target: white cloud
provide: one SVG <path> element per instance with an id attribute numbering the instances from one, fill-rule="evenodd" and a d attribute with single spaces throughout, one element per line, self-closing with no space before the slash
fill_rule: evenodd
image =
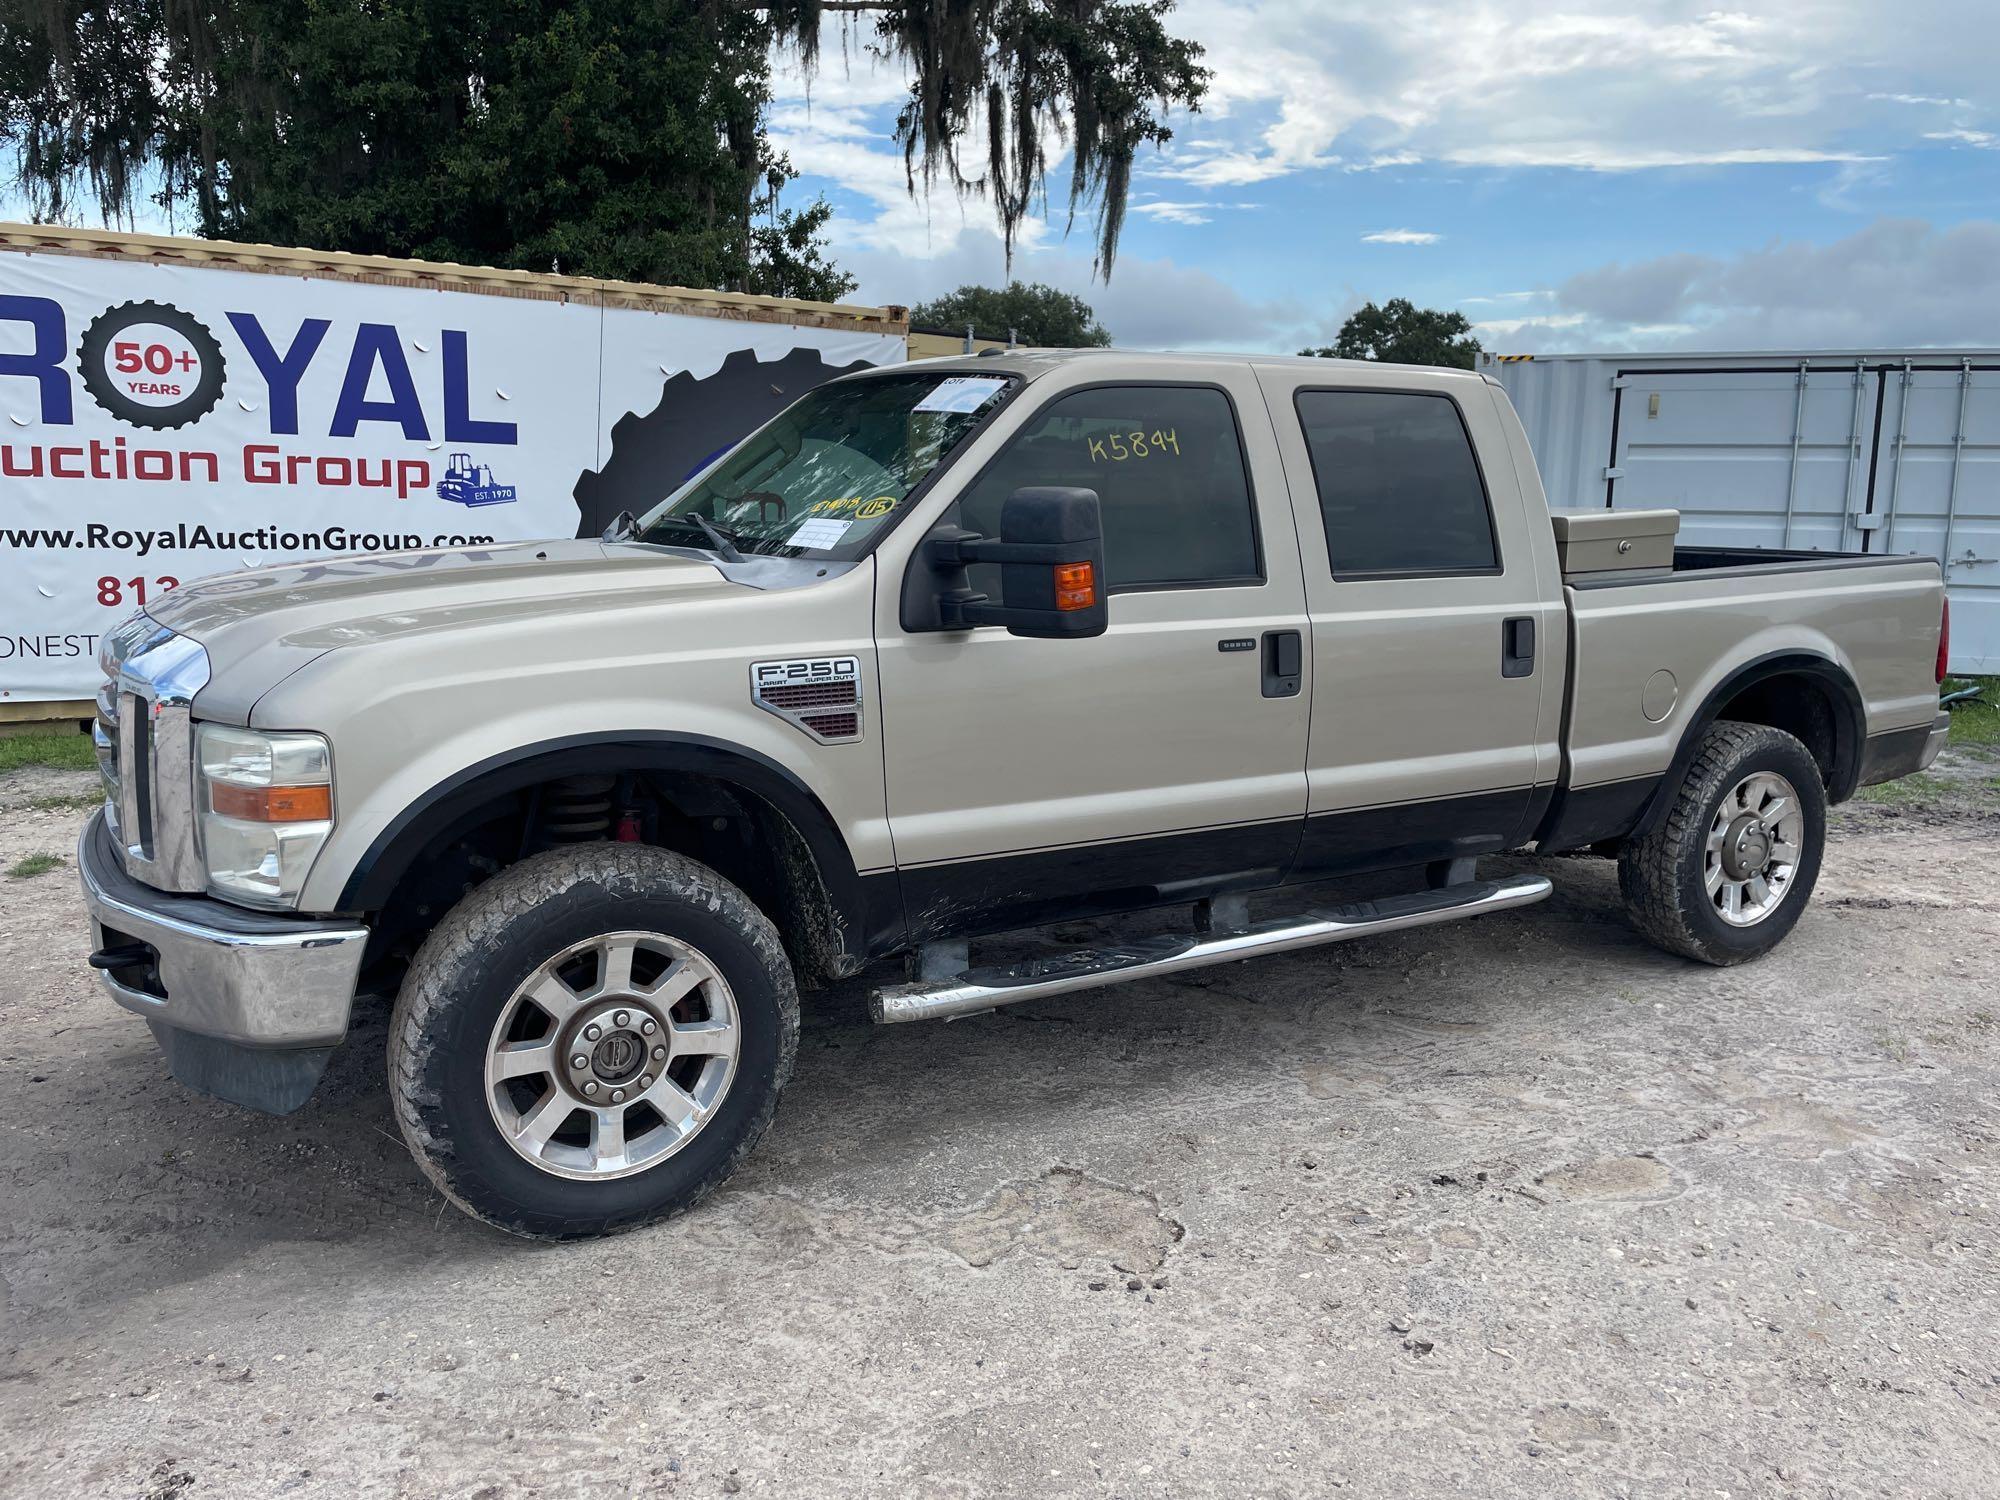
<path id="1" fill-rule="evenodd" d="M 1867 162 L 1882 159 L 1853 153 L 1802 148 L 1727 148 L 1710 150 L 1673 148 L 1620 148 L 1588 143 L 1552 141 L 1511 143 L 1455 149 L 1445 158 L 1458 164 L 1503 167 L 1562 167 L 1601 172 L 1625 172 L 1670 167 Z"/>
<path id="2" fill-rule="evenodd" d="M 1976 221 L 1941 229 L 1917 220 L 1884 219 L 1828 244 L 1781 240 L 1732 258 L 1676 254 L 1628 264 L 1612 264 L 1574 275 L 1554 289 L 1545 313 L 1478 323 L 1486 347 L 1505 352 L 1629 348 L 1779 350 L 2000 345 L 2000 222 Z"/>
<path id="3" fill-rule="evenodd" d="M 1698 9 L 1695 0 L 1563 0 L 1560 9 L 1535 10 L 1510 0 L 1180 0 L 1169 26 L 1204 44 L 1216 78 L 1198 116 L 1175 115 L 1169 150 L 1139 156 L 1133 224 L 1205 225 L 1244 205 L 1222 190 L 1318 172 L 1336 194 L 1347 174 L 1423 167 L 1478 194 L 1494 173 L 1524 168 L 1627 174 L 1679 169 L 1743 173 L 1781 164 L 1821 166 L 1796 202 L 1875 213 L 1898 179 L 1897 155 L 1912 149 L 2000 149 L 2000 115 L 1968 101 L 1991 97 L 1990 58 L 2000 51 L 2000 9 L 1987 0 L 1926 0 L 1883 28 L 1877 0 L 1796 0 L 1747 13 Z M 1478 327 L 1490 346 L 1519 350 L 1592 347 L 1791 347 L 1999 340 L 2000 226 L 1876 221 L 1853 235 L 1816 244 L 1787 240 L 1734 256 L 1654 255 L 1559 277 L 1575 261 L 1558 226 L 1502 286 L 1549 277 L 1548 287 L 1460 298 L 1496 315 Z M 943 191 L 914 201 L 886 121 L 907 93 L 901 69 L 830 41 L 810 95 L 795 68 L 774 79 L 773 143 L 844 196 L 831 230 L 837 260 L 862 277 L 861 298 L 910 304 L 965 282 L 995 283 L 1006 275 L 989 204 Z M 1063 243 L 1061 143 L 1051 141 L 1057 199 L 1053 224 L 1030 220 L 1013 272 L 1078 291 L 1126 345 L 1282 349 L 1329 341 L 1342 316 L 1368 296 L 1419 294 L 1427 289 L 1311 279 L 1263 301 L 1194 266 L 1124 254 L 1109 288 L 1091 281 L 1086 230 Z M 1471 236 L 1458 234 L 1431 256 L 1374 258 L 1478 274 L 1461 262 Z M 1375 245 L 1436 244 L 1436 231 L 1335 227 Z M 1193 239 L 1241 250 L 1219 227 Z"/>
<path id="4" fill-rule="evenodd" d="M 1325 320 L 1323 297 L 1310 306 L 1290 298 L 1262 300 L 1247 296 L 1215 274 L 1171 260 L 1122 255 L 1110 284 L 1094 283 L 1089 252 L 1048 243 L 1016 254 L 1011 275 L 1020 280 L 1045 282 L 1083 297 L 1119 345 L 1132 348 L 1291 351 L 1306 344 L 1329 342 L 1339 319 Z M 840 263 L 861 280 L 854 301 L 916 305 L 966 284 L 997 285 L 1007 280 L 999 239 L 989 226 L 975 221 L 945 251 L 916 259 L 888 245 L 857 247 L 841 253 Z M 1349 298 L 1342 315 L 1361 299 Z"/>
<path id="5" fill-rule="evenodd" d="M 1247 186 L 1284 176 L 1304 165 L 1331 165 L 1324 159 L 1311 162 L 1286 162 L 1248 152 L 1223 152 L 1152 168 L 1148 174 L 1182 181 L 1197 187 Z"/>
<path id="6" fill-rule="evenodd" d="M 1350 173 L 1378 171 L 1397 167 L 1421 164 L 1424 160 L 1421 154 L 1413 151 L 1396 151 L 1378 154 L 1365 161 L 1344 164 L 1342 170 Z"/>
<path id="7" fill-rule="evenodd" d="M 1903 93 L 1872 92 L 1864 96 L 1870 101 L 1895 103 L 1913 106 L 1933 106 L 1967 108 L 1971 107 L 1969 100 Z"/>
<path id="8" fill-rule="evenodd" d="M 1129 212 L 1161 221 L 1190 226 L 1207 224 L 1213 221 L 1204 204 L 1164 201 L 1130 205 Z"/>
<path id="9" fill-rule="evenodd" d="M 1554 313 L 1533 317 L 1483 319 L 1474 321 L 1472 329 L 1486 347 L 1492 347 L 1492 341 L 1496 338 L 1506 339 L 1520 334 L 1524 329 L 1551 330 L 1581 327 L 1588 321 L 1583 314 L 1567 313 Z M 1511 349 L 1515 346 L 1510 343 L 1507 348 Z"/>
<path id="10" fill-rule="evenodd" d="M 1925 139 L 1950 142 L 1987 150 L 2000 150 L 2000 136 L 1992 132 L 1962 127 L 1925 133 Z"/>
<path id="11" fill-rule="evenodd" d="M 1154 174 L 1206 186 L 1258 182 L 1318 169 L 1361 170 L 1428 160 L 1488 168 L 1544 167 L 1623 172 L 1669 168 L 1852 163 L 1919 142 L 1912 110 L 1954 110 L 1988 87 L 1989 60 L 2000 45 L 2000 13 L 1985 0 L 1935 0 L 1904 10 L 1894 28 L 1881 26 L 1878 0 L 1823 0 L 1742 11 L 1696 11 L 1684 0 L 1566 0 L 1560 8 L 1534 10 L 1509 0 L 1182 0 L 1170 23 L 1204 44 L 1216 75 L 1202 115 L 1181 130 Z"/>

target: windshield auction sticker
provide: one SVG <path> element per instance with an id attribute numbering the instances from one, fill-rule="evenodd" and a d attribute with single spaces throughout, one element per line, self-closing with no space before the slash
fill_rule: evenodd
<path id="1" fill-rule="evenodd" d="M 914 412 L 970 413 L 977 411 L 1004 388 L 1007 382 L 1004 378 L 988 377 L 951 377 L 946 379 L 915 405 Z"/>
<path id="2" fill-rule="evenodd" d="M 852 523 L 827 517 L 806 520 L 794 530 L 786 540 L 787 545 L 817 549 L 828 549 L 838 545 L 849 530 Z"/>

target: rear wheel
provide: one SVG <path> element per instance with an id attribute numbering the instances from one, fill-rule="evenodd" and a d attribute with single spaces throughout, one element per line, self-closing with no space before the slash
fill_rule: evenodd
<path id="1" fill-rule="evenodd" d="M 797 992 L 774 927 L 740 890 L 705 867 L 666 851 L 630 844 L 590 844 L 531 857 L 476 890 L 430 935 L 406 978 L 392 1024 L 389 1061 L 394 1102 L 405 1137 L 432 1182 L 461 1208 L 509 1232 L 552 1239 L 601 1234 L 661 1219 L 692 1205 L 729 1175 L 767 1127 L 796 1052 Z"/>
<path id="2" fill-rule="evenodd" d="M 1626 841 L 1619 858 L 1621 888 L 1633 923 L 1660 948 L 1717 966 L 1744 962 L 1774 948 L 1796 924 L 1816 882 L 1825 843 L 1826 801 L 1819 770 L 1806 748 L 1795 737 L 1770 727 L 1723 721 L 1708 729 L 1665 817 L 1646 835 Z"/>

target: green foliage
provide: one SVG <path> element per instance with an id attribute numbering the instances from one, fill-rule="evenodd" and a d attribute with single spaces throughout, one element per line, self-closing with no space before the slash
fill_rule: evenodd
<path id="1" fill-rule="evenodd" d="M 172 0 L 10 0 L 0 39 L 0 131 L 15 148 L 18 177 L 38 221 L 72 221 L 94 207 L 106 222 L 128 222 L 147 199 L 205 236 L 630 279 L 840 297 L 853 284 L 824 258 L 825 207 L 779 212 L 774 195 L 793 174 L 764 134 L 772 46 L 817 50 L 821 0 L 311 0 L 235 0 L 213 7 Z M 1064 137 L 1075 154 L 1068 209 L 1096 205 L 1099 263 L 1108 270 L 1119 234 L 1134 151 L 1170 137 L 1161 117 L 1170 104 L 1196 105 L 1207 83 L 1198 48 L 1165 32 L 1172 0 L 976 0 L 939 8 L 924 0 L 838 0 L 838 12 L 869 17 L 876 49 L 909 61 L 917 78 L 897 128 L 912 176 L 992 195 L 1009 245 L 1031 202 L 1045 205 L 1046 142 Z M 963 169 L 957 142 L 983 125 L 988 136 L 984 171 Z"/>
<path id="2" fill-rule="evenodd" d="M 55 732 L 0 736 L 0 773 L 31 767 L 83 770 L 94 769 L 96 764 L 91 738 L 85 734 L 73 732 Z"/>
<path id="3" fill-rule="evenodd" d="M 228 7 L 194 8 L 175 0 L 41 0 L 21 30 L 34 44 L 0 80 L 25 184 L 39 217 L 64 217 L 88 197 L 113 217 L 129 214 L 141 189 L 207 236 L 695 285 L 742 286 L 750 274 L 749 206 L 772 166 L 759 120 L 768 98 L 768 26 L 752 12 L 682 3 L 426 0 L 380 6 L 353 0 L 234 0 Z M 145 44 L 118 55 L 80 43 L 102 32 Z"/>
<path id="4" fill-rule="evenodd" d="M 1097 321 L 1093 309 L 1078 296 L 1041 283 L 1011 282 L 1002 289 L 970 285 L 911 309 L 912 325 L 959 333 L 969 322 L 981 338 L 1004 339 L 1011 328 L 1022 344 L 1041 347 L 1102 347 L 1111 344 L 1111 335 Z"/>
<path id="5" fill-rule="evenodd" d="M 8 869 L 8 877 L 16 879 L 26 879 L 61 867 L 65 863 L 61 856 L 49 853 L 35 853 L 23 857 Z"/>
<path id="6" fill-rule="evenodd" d="M 1471 335 L 1471 322 L 1460 312 L 1417 308 L 1407 299 L 1395 298 L 1380 306 L 1371 301 L 1345 321 L 1332 346 L 1300 350 L 1303 355 L 1473 369 L 1482 346 Z"/>
<path id="7" fill-rule="evenodd" d="M 1951 691 L 1977 685 L 1983 688 L 1981 698 L 1960 702 L 1950 710 L 1951 722 L 1947 744 L 1954 747 L 1978 746 L 1990 749 L 2000 747 L 2000 677 L 1950 677 L 1942 686 L 1941 691 Z"/>
<path id="8" fill-rule="evenodd" d="M 821 237 L 832 208 L 822 197 L 802 212 L 777 208 L 777 189 L 775 185 L 760 208 L 769 215 L 765 223 L 753 223 L 751 271 L 745 290 L 753 294 L 837 303 L 855 290 L 857 279 L 838 269 L 825 256 Z"/>

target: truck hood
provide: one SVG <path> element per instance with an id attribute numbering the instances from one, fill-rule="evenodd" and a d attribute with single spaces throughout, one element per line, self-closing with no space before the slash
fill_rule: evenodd
<path id="1" fill-rule="evenodd" d="M 699 600 L 742 592 L 707 561 L 648 549 L 568 540 L 330 558 L 211 576 L 183 585 L 146 607 L 154 621 L 201 643 L 210 658 L 210 684 L 200 694 L 196 709 L 203 717 L 248 723 L 251 708 L 271 687 L 325 653 L 424 633 L 474 630 L 499 623 L 581 615 L 642 604 Z"/>

